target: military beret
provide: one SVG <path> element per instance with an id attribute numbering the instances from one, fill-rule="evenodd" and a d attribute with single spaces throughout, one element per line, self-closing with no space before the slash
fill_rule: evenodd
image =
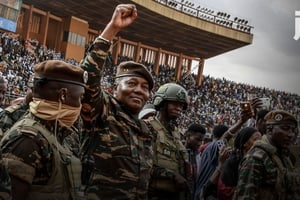
<path id="1" fill-rule="evenodd" d="M 273 110 L 266 114 L 266 116 L 264 118 L 266 124 L 277 124 L 294 123 L 297 127 L 297 121 L 295 117 L 290 113 L 283 110 Z"/>
<path id="2" fill-rule="evenodd" d="M 154 81 L 152 76 L 148 69 L 142 64 L 136 62 L 130 61 L 124 61 L 126 62 L 121 62 L 117 67 L 116 78 L 124 77 L 129 76 L 137 76 L 145 78 L 148 82 L 149 86 L 149 90 L 153 90 L 152 89 L 154 85 Z"/>
<path id="3" fill-rule="evenodd" d="M 37 80 L 46 80 L 53 81 L 62 82 L 79 85 L 84 87 L 87 82 L 88 78 L 88 73 L 79 67 L 73 65 L 59 60 L 49 60 L 45 61 L 35 65 L 33 69 L 34 73 L 34 79 Z"/>

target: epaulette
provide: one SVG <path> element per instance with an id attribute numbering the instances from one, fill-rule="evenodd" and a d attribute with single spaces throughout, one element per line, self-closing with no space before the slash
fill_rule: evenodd
<path id="1" fill-rule="evenodd" d="M 6 111 L 10 113 L 12 113 L 21 108 L 21 104 L 16 104 L 14 105 L 8 106 L 8 107 L 4 109 Z"/>
<path id="2" fill-rule="evenodd" d="M 253 157 L 260 160 L 264 158 L 266 154 L 266 153 L 263 149 L 259 148 L 255 148 L 259 150 L 254 151 L 252 154 Z"/>
<path id="3" fill-rule="evenodd" d="M 22 126 L 22 128 L 21 126 L 19 130 L 23 133 L 26 133 L 32 135 L 37 136 L 39 132 L 38 130 L 32 127 L 28 126 Z"/>

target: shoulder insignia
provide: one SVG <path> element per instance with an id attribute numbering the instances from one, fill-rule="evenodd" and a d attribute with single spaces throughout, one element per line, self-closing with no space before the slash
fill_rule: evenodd
<path id="1" fill-rule="evenodd" d="M 38 135 L 39 131 L 32 127 L 26 126 L 22 126 L 24 127 L 20 127 L 20 131 L 23 133 L 26 133 L 36 136 Z"/>
<path id="2" fill-rule="evenodd" d="M 17 110 L 21 108 L 21 105 L 19 104 L 14 104 L 16 105 L 12 105 L 6 108 L 5 107 L 5 111 L 10 112 L 8 113 L 12 113 Z"/>
<path id="3" fill-rule="evenodd" d="M 255 147 L 251 149 L 251 151 L 246 154 L 246 157 L 252 156 L 253 157 L 260 160 L 265 158 L 267 154 L 267 151 L 266 153 L 265 149 L 259 147 Z"/>

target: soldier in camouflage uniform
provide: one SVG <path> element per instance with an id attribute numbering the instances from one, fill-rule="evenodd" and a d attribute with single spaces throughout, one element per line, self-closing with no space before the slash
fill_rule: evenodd
<path id="1" fill-rule="evenodd" d="M 79 158 L 76 158 L 69 148 L 65 143 L 69 143 L 70 139 L 64 139 L 74 132 L 72 126 L 79 116 L 81 108 L 81 99 L 84 93 L 84 88 L 87 81 L 87 72 L 76 66 L 60 61 L 50 60 L 41 63 L 34 66 L 34 73 L 33 99 L 29 104 L 29 108 L 30 112 L 12 126 L 5 134 L 0 143 L 3 155 L 4 162 L 6 162 L 11 179 L 13 199 L 68 199 L 80 199 L 80 184 L 81 166 Z"/>
<path id="2" fill-rule="evenodd" d="M 294 116 L 289 113 L 282 110 L 272 110 L 265 117 L 266 129 L 266 133 L 261 140 L 256 141 L 243 160 L 240 167 L 239 178 L 234 199 L 240 200 L 245 199 L 254 199 L 258 200 L 267 199 L 285 200 L 294 199 L 299 199 L 300 185 L 300 170 L 294 167 L 286 153 L 296 132 L 297 126 L 297 122 Z"/>
<path id="3" fill-rule="evenodd" d="M 180 135 L 175 123 L 176 119 L 180 116 L 183 111 L 187 109 L 188 103 L 188 96 L 186 90 L 180 85 L 173 83 L 168 83 L 161 86 L 156 92 L 154 97 L 153 104 L 158 112 L 157 117 L 151 117 L 145 120 L 149 127 L 157 137 L 156 138 L 156 142 L 154 148 L 154 167 L 150 186 L 149 199 L 170 199 L 174 200 L 179 199 L 187 199 L 192 197 L 191 188 L 188 187 L 188 178 L 193 178 L 187 176 L 186 162 L 188 159 L 187 151 L 181 140 Z"/>
<path id="4" fill-rule="evenodd" d="M 23 101 L 9 106 L 4 109 L 0 112 L 0 139 L 2 138 L 5 132 L 6 131 L 17 121 L 26 113 L 29 107 L 29 103 L 32 99 L 32 94 L 31 92 L 27 94 Z"/>
<path id="5" fill-rule="evenodd" d="M 110 200 L 115 199 L 147 199 L 147 193 L 152 165 L 152 136 L 144 122 L 138 119 L 138 114 L 149 98 L 154 82 L 150 73 L 144 65 L 130 61 L 120 63 L 117 67 L 115 83 L 113 89 L 113 94 L 107 93 L 100 85 L 100 80 L 104 69 L 103 64 L 112 41 L 117 32 L 129 25 L 134 21 L 137 16 L 137 11 L 135 5 L 129 4 L 121 4 L 116 7 L 111 20 L 103 31 L 101 35 L 97 37 L 88 50 L 87 55 L 81 63 L 82 68 L 89 72 L 89 79 L 83 101 L 82 115 L 83 125 L 83 136 L 85 139 L 82 147 L 83 177 L 83 182 L 86 186 L 87 199 L 106 199 Z"/>

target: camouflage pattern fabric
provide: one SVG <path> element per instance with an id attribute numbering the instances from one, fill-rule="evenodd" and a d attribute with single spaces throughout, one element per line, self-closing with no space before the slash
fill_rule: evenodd
<path id="1" fill-rule="evenodd" d="M 24 125 L 21 129 L 12 127 L 6 134 L 1 143 L 2 154 L 4 159 L 8 160 L 9 173 L 14 176 L 32 185 L 47 185 L 50 178 L 51 178 L 53 170 L 53 148 L 44 136 L 37 130 L 31 126 Z M 75 152 L 78 156 L 79 144 L 75 144 L 78 140 L 72 135 L 77 135 L 70 129 L 58 127 L 57 134 L 58 141 L 63 144 L 74 148 Z M 23 118 L 29 118 L 34 120 L 42 124 L 45 124 L 45 122 L 35 117 L 29 113 Z M 55 127 L 48 127 L 48 130 L 53 133 Z"/>
<path id="2" fill-rule="evenodd" d="M 295 167 L 300 167 L 300 144 L 293 144 L 295 145 L 291 145 L 290 150 L 293 155 L 294 155 L 296 160 L 295 161 Z"/>
<path id="3" fill-rule="evenodd" d="M 0 112 L 0 139 L 2 138 L 4 133 L 17 121 L 25 114 L 28 109 L 28 104 L 22 103 L 18 103 L 20 104 L 11 105 L 4 109 Z"/>
<path id="4" fill-rule="evenodd" d="M 2 158 L 2 153 L 0 149 L 0 199 L 7 200 L 11 198 L 11 193 L 10 195 L 11 190 L 11 186 L 9 174 L 8 175 L 7 169 Z"/>
<path id="5" fill-rule="evenodd" d="M 256 142 L 253 147 L 248 153 L 242 161 L 240 168 L 238 184 L 236 190 L 234 197 L 234 199 L 242 200 L 245 199 L 258 199 L 256 200 L 265 199 L 276 199 L 280 200 L 299 199 L 299 195 L 300 177 L 299 169 L 295 169 L 292 164 L 288 157 L 284 155 L 278 155 L 276 148 L 270 144 L 265 134 L 262 139 Z"/>
<path id="6" fill-rule="evenodd" d="M 180 199 L 185 200 L 191 198 L 191 193 L 186 191 L 187 192 L 179 192 L 176 188 L 174 178 L 175 172 L 180 174 L 187 179 L 188 174 L 190 170 L 188 169 L 186 164 L 188 159 L 188 155 L 187 151 L 182 143 L 180 139 L 180 134 L 175 127 L 170 128 L 173 132 L 169 132 L 155 117 L 151 117 L 145 121 L 148 127 L 156 137 L 156 143 L 154 149 L 154 164 L 150 186 L 149 199 Z"/>
<path id="7" fill-rule="evenodd" d="M 89 72 L 89 78 L 82 106 L 83 134 L 84 141 L 82 148 L 83 176 L 83 182 L 87 184 L 87 199 L 147 199 L 147 193 L 152 165 L 152 136 L 144 123 L 135 117 L 128 114 L 125 107 L 123 107 L 110 95 L 103 90 L 100 86 L 100 80 L 102 73 L 102 67 L 107 54 L 110 44 L 100 38 L 96 38 L 95 43 L 91 46 L 87 55 L 81 64 L 83 69 Z"/>

